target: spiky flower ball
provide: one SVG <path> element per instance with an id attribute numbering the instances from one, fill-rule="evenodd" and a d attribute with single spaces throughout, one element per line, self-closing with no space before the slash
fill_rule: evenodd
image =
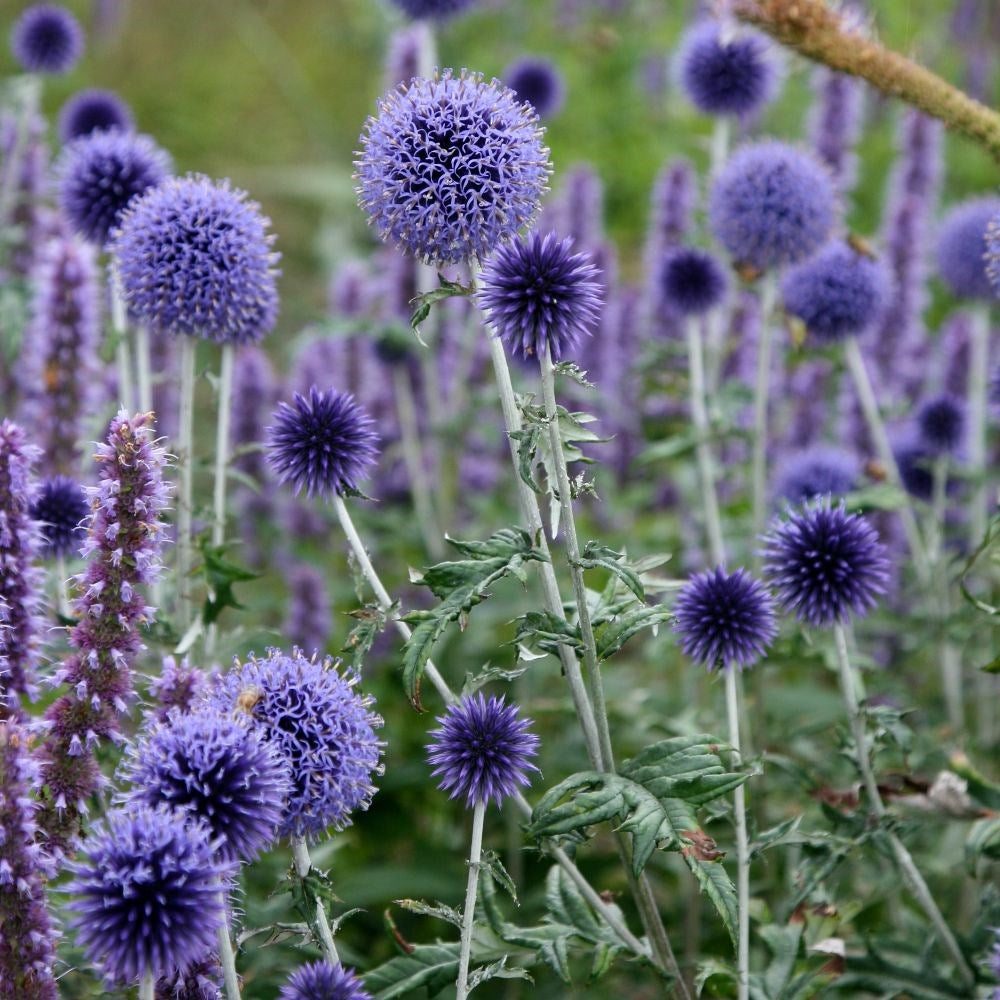
<path id="1" fill-rule="evenodd" d="M 876 602 L 877 596 L 884 592 L 889 570 L 889 561 L 884 547 L 874 529 L 862 515 L 846 512 L 843 502 L 834 506 L 828 500 L 789 511 L 786 517 L 777 519 L 763 539 L 764 568 L 783 608 L 801 621 L 817 627 L 846 622 L 852 615 L 863 616 Z"/>
<path id="2" fill-rule="evenodd" d="M 776 93 L 778 77 L 775 63 L 766 38 L 757 32 L 743 29 L 734 31 L 714 20 L 704 20 L 690 27 L 681 38 L 675 61 L 675 70 L 684 93 L 695 107 L 709 115 L 748 115 L 772 100 Z"/>
<path id="3" fill-rule="evenodd" d="M 727 292 L 729 283 L 726 271 L 712 254 L 696 248 L 686 247 L 668 251 L 662 259 L 659 270 L 659 283 L 660 301 L 670 309 L 684 316 L 702 315 L 721 303 Z"/>
<path id="4" fill-rule="evenodd" d="M 452 798 L 464 797 L 468 808 L 493 801 L 498 805 L 531 781 L 530 773 L 539 771 L 532 761 L 537 754 L 539 739 L 531 730 L 532 720 L 521 717 L 518 706 L 505 704 L 503 696 L 486 699 L 481 692 L 474 696 L 467 696 L 449 707 L 446 714 L 437 718 L 441 727 L 430 732 L 432 739 L 428 746 L 428 760 L 434 766 L 433 775 L 439 778 L 438 786 Z"/>
<path id="5" fill-rule="evenodd" d="M 333 390 L 320 391 L 314 384 L 306 396 L 296 392 L 291 403 L 282 401 L 273 415 L 273 423 L 268 429 L 268 460 L 281 482 L 292 485 L 297 493 L 305 489 L 307 496 L 339 494 L 356 490 L 378 458 L 378 440 L 373 421 L 350 393 Z"/>
<path id="6" fill-rule="evenodd" d="M 293 780 L 278 835 L 316 837 L 332 826 L 338 830 L 350 824 L 352 811 L 367 808 L 374 794 L 373 778 L 381 772 L 382 743 L 376 738 L 375 731 L 383 722 L 371 709 L 374 700 L 355 691 L 360 679 L 353 671 L 340 672 L 332 659 L 306 658 L 298 649 L 289 654 L 273 649 L 263 660 L 252 657 L 217 680 L 208 696 L 208 702 L 219 714 L 245 713 L 286 762 Z"/>
<path id="7" fill-rule="evenodd" d="M 414 19 L 423 19 L 442 20 L 452 17 L 465 10 L 474 4 L 476 0 L 391 0 L 397 7 L 410 17 Z"/>
<path id="8" fill-rule="evenodd" d="M 934 452 L 914 434 L 907 434 L 893 444 L 893 455 L 903 488 L 913 497 L 928 502 L 932 499 L 934 491 Z"/>
<path id="9" fill-rule="evenodd" d="M 134 128 L 134 121 L 130 108 L 122 98 L 113 91 L 97 88 L 91 88 L 76 93 L 67 100 L 59 112 L 58 125 L 59 138 L 65 144 L 94 132 L 116 129 L 127 133 Z"/>
<path id="10" fill-rule="evenodd" d="M 690 658 L 712 670 L 735 666 L 742 669 L 751 666 L 763 656 L 777 633 L 777 629 L 772 598 L 762 584 L 741 567 L 729 575 L 721 566 L 693 576 L 680 592 L 674 610 L 675 616 L 674 629 L 678 634 L 680 647 Z"/>
<path id="11" fill-rule="evenodd" d="M 994 297 L 1000 297 L 1000 209 L 992 217 L 987 227 L 985 241 L 985 263 L 987 276 L 992 286 Z"/>
<path id="12" fill-rule="evenodd" d="M 63 152 L 58 169 L 59 202 L 63 214 L 74 230 L 96 245 L 104 246 L 131 203 L 149 189 L 161 184 L 171 171 L 171 161 L 167 154 L 148 136 L 118 129 L 93 132 L 71 142 Z"/>
<path id="13" fill-rule="evenodd" d="M 597 278 L 598 272 L 589 253 L 572 253 L 572 239 L 561 239 L 551 232 L 543 236 L 537 233 L 499 248 L 489 260 L 483 273 L 478 297 L 481 307 L 488 311 L 491 323 L 510 353 L 527 358 L 539 358 L 547 345 L 553 359 L 557 360 L 570 354 L 582 335 L 588 335 L 599 316 L 602 303 L 602 288 Z"/>
<path id="14" fill-rule="evenodd" d="M 441 265 L 483 259 L 535 218 L 550 170 L 549 158 L 535 112 L 499 81 L 486 82 L 478 73 L 454 76 L 450 70 L 432 79 L 416 79 L 385 95 L 379 102 L 377 116 L 368 119 L 361 140 L 360 160 L 355 161 L 359 203 L 382 240 L 395 244 L 406 253 L 428 263 Z"/>
<path id="15" fill-rule="evenodd" d="M 786 310 L 804 323 L 809 333 L 824 342 L 831 342 L 862 333 L 878 321 L 887 303 L 889 292 L 889 277 L 882 264 L 844 243 L 834 242 L 789 272 L 781 286 Z"/>
<path id="16" fill-rule="evenodd" d="M 840 497 L 856 488 L 860 478 L 860 467 L 857 458 L 844 450 L 832 446 L 816 445 L 790 456 L 781 464 L 775 495 L 793 506 L 820 497 Z"/>
<path id="17" fill-rule="evenodd" d="M 152 806 L 165 805 L 203 821 L 219 844 L 219 854 L 225 861 L 250 860 L 273 843 L 291 785 L 287 762 L 247 719 L 203 710 L 188 714 L 173 712 L 165 723 L 154 722 L 138 744 L 130 749 L 127 773 L 134 800 Z"/>
<path id="18" fill-rule="evenodd" d="M 10 35 L 11 50 L 16 60 L 26 72 L 37 73 L 62 74 L 72 69 L 82 55 L 84 44 L 84 34 L 76 18 L 63 6 L 43 3 L 28 7 L 15 22 Z"/>
<path id="19" fill-rule="evenodd" d="M 503 75 L 504 82 L 517 96 L 519 100 L 530 105 L 541 118 L 553 116 L 562 108 L 565 94 L 563 80 L 557 68 L 550 60 L 536 57 L 525 57 L 509 65 Z"/>
<path id="20" fill-rule="evenodd" d="M 317 961 L 301 967 L 292 974 L 281 990 L 278 1000 L 371 1000 L 371 996 L 353 970 L 333 965 L 326 961 Z"/>
<path id="21" fill-rule="evenodd" d="M 709 222 L 712 233 L 737 263 L 762 272 L 804 259 L 816 250 L 829 236 L 836 218 L 836 199 L 830 174 L 813 155 L 777 141 L 762 141 L 739 148 L 729 159 L 712 184 L 709 200 Z"/>
<path id="22" fill-rule="evenodd" d="M 966 427 L 966 410 L 964 402 L 954 395 L 944 393 L 926 400 L 917 411 L 916 424 L 920 442 L 934 453 L 955 453 L 960 450 L 964 440 Z"/>
<path id="23" fill-rule="evenodd" d="M 275 265 L 279 257 L 272 249 L 274 238 L 269 232 L 269 221 L 244 191 L 231 187 L 228 181 L 215 182 L 204 176 L 195 174 L 168 180 L 133 203 L 122 219 L 111 247 L 130 314 L 135 319 L 162 333 L 202 337 L 224 343 L 257 342 L 273 329 L 279 312 Z"/>
<path id="24" fill-rule="evenodd" d="M 942 220 L 938 236 L 937 257 L 939 274 L 951 292 L 958 297 L 972 299 L 991 299 L 997 294 L 987 273 L 987 228 L 1000 211 L 1000 199 L 993 196 L 971 200 L 954 208 Z"/>
<path id="25" fill-rule="evenodd" d="M 99 966 L 108 980 L 122 985 L 135 982 L 149 971 L 156 977 L 172 975 L 207 957 L 215 945 L 218 927 L 224 919 L 219 883 L 229 870 L 218 856 L 208 829 L 167 808 L 130 807 L 113 811 L 93 828 L 80 853 L 84 859 L 69 866 L 76 879 L 67 888 L 75 897 L 68 907 L 75 916 L 71 925 L 89 960 Z"/>
<path id="26" fill-rule="evenodd" d="M 40 523 L 42 542 L 42 554 L 49 558 L 69 555 L 79 549 L 84 539 L 84 522 L 89 512 L 89 504 L 83 487 L 74 479 L 64 476 L 56 476 L 42 481 L 31 507 L 31 517 Z"/>

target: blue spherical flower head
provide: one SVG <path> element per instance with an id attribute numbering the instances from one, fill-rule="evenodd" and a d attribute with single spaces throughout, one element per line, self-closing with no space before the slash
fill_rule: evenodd
<path id="1" fill-rule="evenodd" d="M 359 203 L 383 241 L 394 243 L 407 254 L 428 263 L 442 265 L 482 259 L 513 237 L 536 216 L 551 168 L 535 112 L 499 81 L 486 82 L 477 74 L 456 77 L 447 71 L 434 79 L 416 79 L 387 94 L 379 101 L 377 117 L 369 118 L 361 138 L 362 150 L 356 163 Z"/>
<path id="2" fill-rule="evenodd" d="M 432 739 L 428 747 L 428 760 L 434 766 L 433 775 L 439 778 L 438 786 L 452 798 L 464 797 L 468 808 L 487 803 L 492 799 L 498 806 L 522 787 L 530 784 L 530 772 L 539 770 L 531 761 L 537 754 L 539 739 L 530 730 L 532 720 L 520 717 L 518 706 L 505 704 L 503 696 L 486 699 L 481 692 L 475 696 L 467 696 L 449 707 L 447 713 L 436 720 L 442 725 L 430 734 Z"/>
<path id="3" fill-rule="evenodd" d="M 135 748 L 131 748 L 127 771 L 133 799 L 151 806 L 165 805 L 201 820 L 220 844 L 219 855 L 226 861 L 251 860 L 274 841 L 291 785 L 287 762 L 248 720 L 201 709 L 191 714 L 171 713 L 166 723 L 154 723 Z"/>
<path id="4" fill-rule="evenodd" d="M 108 979 L 122 985 L 134 982 L 150 971 L 154 977 L 171 976 L 206 958 L 215 946 L 218 928 L 225 918 L 220 892 L 220 881 L 230 870 L 217 854 L 208 829 L 169 809 L 133 806 L 109 812 L 105 820 L 95 825 L 81 852 L 83 860 L 69 865 L 76 879 L 67 888 L 75 897 L 68 907 L 75 916 L 71 924 L 89 960 L 98 965 Z"/>
<path id="5" fill-rule="evenodd" d="M 1000 209 L 991 218 L 986 230 L 985 241 L 985 265 L 987 277 L 992 286 L 994 297 L 1000 297 Z"/>
<path id="6" fill-rule="evenodd" d="M 25 71 L 35 73 L 62 74 L 72 69 L 82 54 L 84 45 L 84 35 L 78 21 L 65 7 L 44 3 L 31 6 L 15 22 L 10 36 L 11 50 L 15 58 Z"/>
<path id="7" fill-rule="evenodd" d="M 851 615 L 862 616 L 875 605 L 878 595 L 884 592 L 889 570 L 887 554 L 875 531 L 861 514 L 848 514 L 842 502 L 835 507 L 827 500 L 790 511 L 786 517 L 777 519 L 764 539 L 764 568 L 782 607 L 801 621 L 819 627 L 846 622 Z"/>
<path id="8" fill-rule="evenodd" d="M 244 191 L 197 174 L 168 180 L 133 203 L 123 217 L 111 247 L 130 315 L 158 332 L 201 337 L 224 343 L 257 342 L 274 328 L 278 311 L 276 255 L 268 220 Z"/>
<path id="9" fill-rule="evenodd" d="M 758 32 L 742 29 L 725 38 L 723 25 L 713 20 L 706 20 L 695 24 L 681 38 L 675 64 L 681 88 L 693 105 L 706 114 L 724 116 L 751 114 L 774 98 L 777 91 L 778 74 L 767 40 Z"/>
<path id="10" fill-rule="evenodd" d="M 960 451 L 965 436 L 966 422 L 966 411 L 964 401 L 953 395 L 945 393 L 926 400 L 919 408 L 916 417 L 916 425 L 920 443 L 933 452 L 938 454 L 947 453 L 954 454 Z"/>
<path id="11" fill-rule="evenodd" d="M 938 237 L 937 254 L 939 274 L 952 293 L 958 297 L 972 299 L 991 299 L 997 294 L 987 272 L 987 229 L 1000 211 L 1000 199 L 989 197 L 970 201 L 954 208 L 942 220 Z"/>
<path id="12" fill-rule="evenodd" d="M 59 201 L 63 214 L 74 230 L 96 245 L 103 246 L 133 200 L 165 180 L 171 169 L 170 158 L 149 136 L 113 129 L 94 132 L 75 140 L 66 147 L 61 158 L 58 171 Z"/>
<path id="13" fill-rule="evenodd" d="M 713 255 L 700 249 L 686 247 L 672 250 L 663 257 L 659 271 L 659 288 L 663 304 L 684 316 L 695 316 L 702 315 L 720 304 L 726 295 L 729 283 L 726 271 Z"/>
<path id="14" fill-rule="evenodd" d="M 127 104 L 113 91 L 95 88 L 79 91 L 68 99 L 60 110 L 58 122 L 58 133 L 61 141 L 65 144 L 96 131 L 116 129 L 126 132 L 133 130 L 134 124 L 132 114 Z"/>
<path id="15" fill-rule="evenodd" d="M 55 476 L 42 482 L 31 508 L 31 518 L 41 523 L 42 553 L 46 558 L 64 557 L 78 549 L 84 540 L 83 523 L 91 510 L 83 487 L 74 479 L 64 476 Z"/>
<path id="16" fill-rule="evenodd" d="M 793 506 L 821 497 L 837 498 L 855 489 L 859 481 L 861 472 L 857 458 L 846 451 L 833 447 L 820 445 L 808 448 L 788 457 L 783 463 L 777 483 L 776 496 Z"/>
<path id="17" fill-rule="evenodd" d="M 903 488 L 913 497 L 927 502 L 931 501 L 934 491 L 934 452 L 922 441 L 911 435 L 907 435 L 893 445 L 893 454 Z"/>
<path id="18" fill-rule="evenodd" d="M 264 660 L 252 657 L 217 680 L 207 700 L 217 713 L 245 712 L 288 765 L 292 783 L 278 835 L 316 837 L 331 827 L 339 830 L 350 824 L 352 811 L 367 808 L 375 792 L 372 779 L 381 772 L 382 743 L 376 738 L 375 731 L 383 722 L 371 709 L 374 700 L 357 692 L 358 674 L 338 671 L 333 660 L 307 659 L 298 649 L 289 654 L 272 649 Z"/>
<path id="19" fill-rule="evenodd" d="M 371 996 L 353 970 L 324 961 L 317 961 L 301 967 L 291 975 L 279 994 L 279 1000 L 371 1000 Z"/>
<path id="20" fill-rule="evenodd" d="M 296 392 L 291 403 L 281 402 L 273 417 L 273 423 L 268 429 L 268 460 L 281 482 L 291 484 L 297 494 L 304 489 L 308 495 L 340 495 L 356 491 L 378 458 L 378 437 L 374 430 L 374 422 L 350 393 L 333 390 L 320 391 L 314 385 L 306 396 Z"/>
<path id="21" fill-rule="evenodd" d="M 572 239 L 560 240 L 554 232 L 543 236 L 536 233 L 499 248 L 489 260 L 481 277 L 479 304 L 489 312 L 490 321 L 509 352 L 526 358 L 540 358 L 547 346 L 553 359 L 557 360 L 570 354 L 582 335 L 587 335 L 598 318 L 602 302 L 602 290 L 597 278 L 598 273 L 589 254 L 572 252 Z"/>
<path id="22" fill-rule="evenodd" d="M 396 6 L 413 19 L 443 20 L 455 16 L 473 5 L 476 0 L 393 0 Z"/>
<path id="23" fill-rule="evenodd" d="M 883 264 L 843 243 L 837 242 L 829 245 L 813 257 L 792 269 L 785 278 L 782 288 L 785 307 L 788 312 L 802 320 L 808 332 L 823 342 L 833 342 L 862 333 L 879 319 L 888 298 L 889 279 Z"/>
<path id="24" fill-rule="evenodd" d="M 750 667 L 762 657 L 777 633 L 773 601 L 763 585 L 742 568 L 730 574 L 719 568 L 693 576 L 680 592 L 674 609 L 675 615 L 674 630 L 678 633 L 681 649 L 692 659 L 708 668 Z"/>
<path id="25" fill-rule="evenodd" d="M 836 197 L 829 172 L 813 155 L 776 141 L 764 141 L 742 147 L 735 152 L 713 182 L 709 199 L 709 222 L 712 233 L 738 264 L 762 272 L 799 261 L 813 253 L 829 236 L 836 218 Z"/>
<path id="26" fill-rule="evenodd" d="M 561 110 L 564 99 L 564 88 L 562 76 L 552 62 L 546 59 L 531 57 L 525 57 L 508 66 L 503 75 L 505 84 L 516 94 L 519 100 L 530 105 L 541 118 L 551 117 Z"/>

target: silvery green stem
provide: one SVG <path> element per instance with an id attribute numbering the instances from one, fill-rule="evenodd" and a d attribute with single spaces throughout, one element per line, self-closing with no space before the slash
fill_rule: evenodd
<path id="1" fill-rule="evenodd" d="M 64 555 L 61 554 L 57 556 L 55 565 L 56 573 L 55 586 L 56 584 L 57 604 L 58 610 L 61 616 L 68 617 L 72 614 L 68 594 L 68 585 L 66 564 Z"/>
<path id="2" fill-rule="evenodd" d="M 473 812 L 473 825 L 470 845 L 469 866 L 461 932 L 461 944 L 457 982 L 456 1000 L 466 1000 L 468 993 L 468 977 L 480 863 L 485 809 L 485 803 L 480 801 L 475 804 Z"/>
<path id="3" fill-rule="evenodd" d="M 35 74 L 29 74 L 22 77 L 21 87 L 22 91 L 14 141 L 3 176 L 0 191 L 0 230 L 6 229 L 13 215 L 15 194 L 23 168 L 23 160 L 30 137 L 32 121 L 39 102 L 41 87 L 41 77 Z"/>
<path id="4" fill-rule="evenodd" d="M 714 121 L 711 144 L 710 176 L 714 177 L 721 169 L 728 157 L 731 132 L 731 120 L 728 116 L 718 115 Z"/>
<path id="5" fill-rule="evenodd" d="M 752 443 L 752 537 L 754 541 L 764 529 L 766 516 L 767 480 L 768 410 L 771 378 L 773 335 L 772 315 L 777 295 L 777 273 L 772 271 L 762 277 L 760 292 L 760 334 L 757 349 L 757 362 L 754 404 L 754 423 Z"/>
<path id="6" fill-rule="evenodd" d="M 192 542 L 191 538 L 192 520 L 194 466 L 193 461 L 193 420 L 196 354 L 197 342 L 194 337 L 182 335 L 180 359 L 180 390 L 177 459 L 179 482 L 177 501 L 177 596 L 178 618 L 182 633 L 187 628 L 191 617 L 190 573 L 192 565 Z"/>
<path id="7" fill-rule="evenodd" d="M 872 812 L 881 821 L 887 814 L 873 771 L 868 749 L 865 723 L 858 700 L 848 653 L 846 634 L 843 625 L 835 624 L 834 634 L 841 688 L 856 748 L 856 761 Z M 930 921 L 947 952 L 958 968 L 963 983 L 968 987 L 975 981 L 975 975 L 970 968 L 965 957 L 932 896 L 910 853 L 892 830 L 885 830 L 886 834 L 898 867 L 911 892 Z"/>
<path id="8" fill-rule="evenodd" d="M 240 1000 L 241 995 L 235 961 L 235 955 L 229 933 L 229 911 L 226 891 L 224 887 L 220 891 L 223 909 L 222 921 L 219 926 L 217 936 L 219 951 L 219 959 L 223 974 L 226 1000 Z"/>
<path id="9" fill-rule="evenodd" d="M 139 1000 L 155 1000 L 155 980 L 152 970 L 147 970 L 142 977 L 139 988 Z"/>
<path id="10" fill-rule="evenodd" d="M 987 515 L 986 462 L 986 428 L 989 364 L 990 312 L 988 304 L 981 304 L 975 309 L 972 319 L 970 343 L 968 378 L 969 446 L 969 471 L 974 485 L 970 503 L 970 547 L 974 550 L 980 546 L 986 533 Z"/>
<path id="11" fill-rule="evenodd" d="M 738 1000 L 747 1000 L 749 988 L 749 847 L 746 821 L 745 786 L 739 785 L 734 791 L 734 809 L 736 829 L 737 849 L 738 932 L 737 941 Z M 740 749 L 739 700 L 737 682 L 737 669 L 733 664 L 724 670 L 725 677 L 726 703 L 730 744 L 733 748 L 733 766 L 740 766 Z"/>
<path id="12" fill-rule="evenodd" d="M 131 413 L 135 412 L 136 403 L 134 389 L 135 379 L 133 375 L 126 310 L 118 279 L 113 267 L 109 265 L 107 271 L 107 279 L 113 332 L 116 340 L 115 348 L 120 405 Z"/>
<path id="13" fill-rule="evenodd" d="M 334 940 L 333 934 L 322 900 L 316 899 L 316 921 L 322 946 L 327 959 L 334 966 L 339 965 L 340 961 Z M 300 837 L 292 837 L 291 842 L 294 861 L 297 873 L 301 879 L 305 879 L 312 868 L 312 864 L 308 848 L 304 838 Z"/>
<path id="14" fill-rule="evenodd" d="M 135 327 L 135 343 L 138 401 L 139 412 L 145 413 L 152 412 L 153 408 L 151 365 L 149 334 L 148 329 L 140 324 Z"/>
<path id="15" fill-rule="evenodd" d="M 225 536 L 226 512 L 226 481 L 229 456 L 230 430 L 235 349 L 231 343 L 227 343 L 222 346 L 218 399 L 218 407 L 214 477 L 213 512 L 213 545 L 218 546 L 223 544 Z"/>

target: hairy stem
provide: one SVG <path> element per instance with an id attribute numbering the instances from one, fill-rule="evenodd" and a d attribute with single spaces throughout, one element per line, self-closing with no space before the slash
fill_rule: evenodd
<path id="1" fill-rule="evenodd" d="M 754 541 L 764 529 L 766 515 L 767 479 L 768 414 L 771 374 L 773 337 L 772 316 L 777 294 L 777 274 L 770 272 L 763 277 L 760 289 L 760 337 L 757 347 L 757 363 L 754 402 L 754 422 L 752 444 L 752 535 Z"/>
<path id="2" fill-rule="evenodd" d="M 177 502 L 177 616 L 182 632 L 190 625 L 191 612 L 190 575 L 192 564 L 193 479 L 194 475 L 193 450 L 193 421 L 196 355 L 197 340 L 190 336 L 181 336 L 179 413 L 177 459 L 179 482 Z"/>
<path id="3" fill-rule="evenodd" d="M 218 408 L 214 476 L 213 511 L 213 526 L 212 537 L 214 546 L 222 545 L 225 538 L 226 512 L 226 481 L 229 458 L 230 430 L 235 349 L 231 343 L 227 343 L 222 346 L 218 398 Z"/>
<path id="4" fill-rule="evenodd" d="M 738 1000 L 747 1000 L 749 988 L 749 847 L 746 819 L 745 786 L 739 785 L 734 791 L 734 815 L 736 827 L 737 851 L 738 930 L 737 945 Z M 725 671 L 726 703 L 730 744 L 734 748 L 732 766 L 739 766 L 741 758 L 740 748 L 739 701 L 737 668 L 731 665 Z"/>
<path id="5" fill-rule="evenodd" d="M 152 970 L 147 970 L 142 977 L 139 988 L 139 1000 L 155 1000 L 155 980 Z"/>
<path id="6" fill-rule="evenodd" d="M 226 1000 L 240 1000 L 241 995 L 235 961 L 235 955 L 229 933 L 229 911 L 226 891 L 223 887 L 220 891 L 223 907 L 222 919 L 218 929 L 218 935 L 219 959 L 223 974 Z"/>
<path id="7" fill-rule="evenodd" d="M 335 966 L 340 964 L 339 955 L 337 951 L 331 927 L 322 900 L 316 899 L 316 923 L 322 948 L 328 961 Z M 291 837 L 291 844 L 295 868 L 300 879 L 305 879 L 313 866 L 305 839 L 301 837 Z"/>
<path id="8" fill-rule="evenodd" d="M 471 952 L 471 947 L 481 856 L 485 806 L 485 802 L 480 801 L 475 804 L 473 814 L 473 825 L 470 845 L 469 866 L 461 932 L 461 943 L 456 1000 L 466 1000 L 468 993 L 468 976 Z"/>

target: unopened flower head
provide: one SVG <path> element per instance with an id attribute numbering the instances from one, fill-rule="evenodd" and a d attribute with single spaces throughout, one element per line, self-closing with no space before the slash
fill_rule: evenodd
<path id="1" fill-rule="evenodd" d="M 917 430 L 920 442 L 936 454 L 954 454 L 960 451 L 965 438 L 966 424 L 966 408 L 963 400 L 946 392 L 927 399 L 919 408 L 916 415 Z"/>
<path id="2" fill-rule="evenodd" d="M 721 303 L 727 292 L 729 283 L 726 271 L 716 258 L 708 252 L 695 248 L 681 247 L 668 251 L 661 260 L 659 268 L 659 296 L 662 303 L 674 311 L 685 316 L 703 315 Z"/>
<path id="3" fill-rule="evenodd" d="M 997 296 L 988 273 L 988 248 L 987 229 L 1000 211 L 1000 198 L 986 197 L 967 202 L 952 209 L 942 220 L 938 236 L 937 257 L 939 274 L 953 295 L 969 299 L 991 299 Z"/>
<path id="4" fill-rule="evenodd" d="M 530 105 L 542 119 L 556 115 L 562 107 L 565 95 L 563 79 L 558 69 L 550 60 L 536 57 L 525 57 L 513 63 L 504 71 L 503 78 L 506 85 L 515 92 L 519 100 Z"/>
<path id="5" fill-rule="evenodd" d="M 15 58 L 24 70 L 31 73 L 62 74 L 72 69 L 82 54 L 84 46 L 84 34 L 76 18 L 63 6 L 41 2 L 30 7 L 15 21 L 10 38 L 11 50 Z"/>
<path id="6" fill-rule="evenodd" d="M 84 489 L 78 481 L 66 476 L 56 476 L 42 481 L 32 505 L 31 515 L 40 524 L 43 555 L 50 558 L 71 555 L 79 549 L 84 537 L 85 522 L 90 509 Z"/>
<path id="7" fill-rule="evenodd" d="M 60 140 L 66 144 L 97 131 L 116 129 L 127 133 L 135 127 L 130 108 L 118 94 L 110 90 L 91 88 L 76 93 L 67 100 L 59 112 L 58 129 Z"/>

